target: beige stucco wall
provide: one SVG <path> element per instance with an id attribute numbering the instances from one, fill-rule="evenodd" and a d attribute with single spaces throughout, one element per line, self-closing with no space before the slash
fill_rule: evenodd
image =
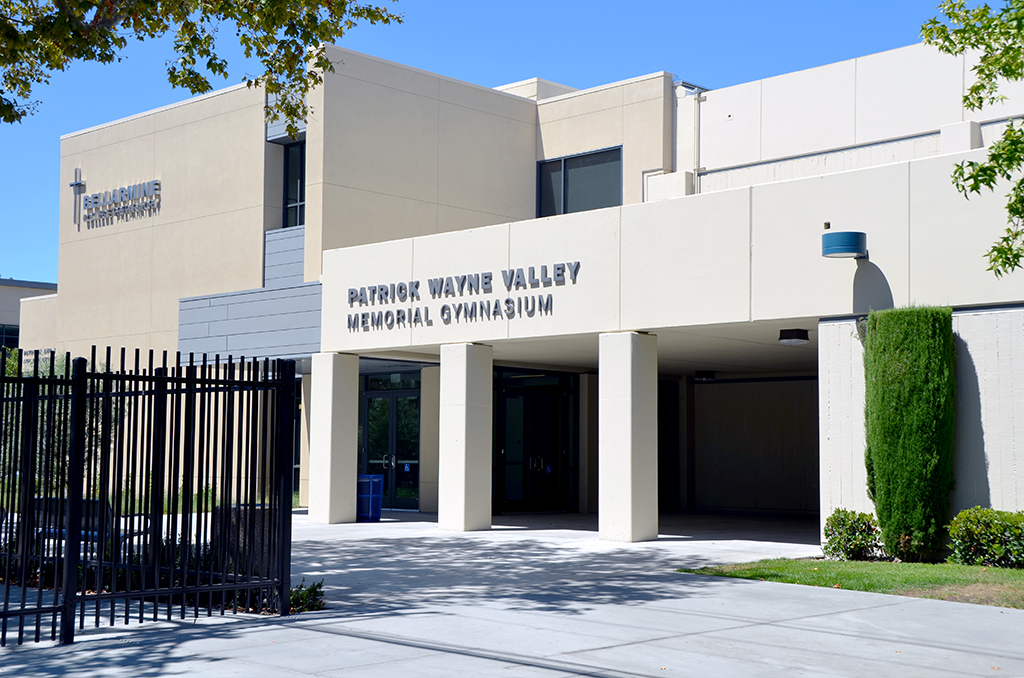
<path id="1" fill-rule="evenodd" d="M 20 310 L 22 300 L 40 296 L 52 295 L 55 290 L 30 286 L 11 280 L 0 280 L 0 325 L 20 325 Z"/>
<path id="2" fill-rule="evenodd" d="M 973 80 L 969 70 L 973 63 L 972 56 L 951 57 L 923 44 L 918 44 L 704 93 L 700 113 L 701 162 L 708 170 L 860 145 L 873 144 L 904 137 L 938 132 L 941 126 L 965 120 L 990 121 L 1020 113 L 1024 104 L 1024 84 L 1000 85 L 1008 101 L 976 111 L 965 110 L 961 99 Z"/>
<path id="3" fill-rule="evenodd" d="M 701 93 L 700 100 L 677 89 L 675 158 L 678 172 L 702 168 L 697 190 L 705 192 L 863 168 L 933 156 L 944 152 L 939 136 L 940 128 L 967 120 L 981 123 L 986 144 L 1002 131 L 1001 120 L 1024 113 L 1024 83 L 1001 83 L 1004 102 L 975 111 L 965 110 L 961 99 L 973 81 L 971 71 L 976 55 L 948 56 L 922 43 L 828 65 Z M 653 194 L 659 197 L 684 194 L 669 178 L 652 178 Z"/>
<path id="4" fill-rule="evenodd" d="M 576 91 L 576 88 L 571 87 L 536 77 L 494 88 L 499 91 L 534 100 L 542 100 Z"/>
<path id="5" fill-rule="evenodd" d="M 995 309 L 954 312 L 953 329 L 957 345 L 957 383 L 954 458 L 955 489 L 950 497 L 950 516 L 976 505 L 1011 511 L 1024 510 L 1024 450 L 1019 443 L 1024 437 L 1024 397 L 1013 387 L 1024 379 L 1024 308 Z M 872 513 L 875 509 L 866 492 L 863 351 L 854 319 L 821 322 L 819 326 L 819 410 L 821 461 L 820 474 L 820 515 L 823 522 L 836 507 Z"/>
<path id="6" fill-rule="evenodd" d="M 622 145 L 623 204 L 640 203 L 643 198 L 643 172 L 673 171 L 673 112 L 675 105 L 671 74 L 660 72 L 649 75 L 540 101 L 537 106 L 539 125 L 537 137 L 537 160 L 555 158 Z"/>
<path id="7" fill-rule="evenodd" d="M 21 303 L 21 324 L 19 336 L 19 348 L 27 350 L 40 350 L 48 348 L 54 348 L 54 339 L 57 335 L 57 294 L 25 298 Z"/>
<path id="8" fill-rule="evenodd" d="M 235 87 L 61 138 L 61 184 L 65 187 L 73 180 L 75 168 L 80 168 L 89 194 L 153 179 L 162 181 L 161 208 L 158 215 L 91 228 L 73 223 L 72 191 L 66 188 L 61 191 L 58 276 L 61 288 L 56 301 L 56 331 L 45 344 L 82 354 L 91 344 L 175 350 L 177 346 L 178 302 L 180 298 L 261 286 L 265 198 L 263 95 L 259 90 Z M 26 333 L 34 342 L 47 339 L 28 317 Z"/>
<path id="9" fill-rule="evenodd" d="M 309 96 L 313 112 L 307 123 L 306 280 L 319 280 L 322 250 L 493 224 L 534 216 L 536 184 L 534 141 L 536 134 L 536 104 L 530 100 L 334 47 L 328 49 L 337 71 L 325 76 L 324 84 Z"/>
<path id="10" fill-rule="evenodd" d="M 977 505 L 1012 511 L 1024 510 L 1024 417 L 1024 394 L 1019 386 L 1024 382 L 1024 309 L 987 310 L 954 313 L 953 326 L 957 344 L 957 391 L 954 460 L 954 476 L 956 484 L 951 500 L 953 513 Z"/>

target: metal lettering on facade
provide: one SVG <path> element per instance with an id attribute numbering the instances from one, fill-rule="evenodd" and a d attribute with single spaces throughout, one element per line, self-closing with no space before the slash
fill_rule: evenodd
<path id="1" fill-rule="evenodd" d="M 348 288 L 348 303 L 351 311 L 346 319 L 349 332 L 365 332 L 400 328 L 432 326 L 436 320 L 447 325 L 550 316 L 554 312 L 553 295 L 543 289 L 576 284 L 581 267 L 580 261 L 574 261 L 500 270 L 499 293 L 495 293 L 495 277 L 492 271 L 486 271 L 426 279 L 426 288 L 423 293 L 441 302 L 432 318 L 431 306 L 423 301 L 420 280 L 393 282 Z M 504 286 L 507 296 L 501 297 L 500 286 Z"/>
<path id="2" fill-rule="evenodd" d="M 83 220 L 89 229 L 110 225 L 116 221 L 123 221 L 152 216 L 160 211 L 162 185 L 160 180 L 156 179 L 90 194 L 85 193 L 86 185 L 82 178 L 80 168 L 75 168 L 75 181 L 69 184 L 74 194 L 73 221 L 80 230 Z"/>

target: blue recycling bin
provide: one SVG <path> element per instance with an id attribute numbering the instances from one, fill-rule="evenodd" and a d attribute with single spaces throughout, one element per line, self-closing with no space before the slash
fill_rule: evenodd
<path id="1" fill-rule="evenodd" d="M 362 474 L 357 476 L 357 522 L 379 522 L 381 518 L 381 513 L 383 494 L 384 476 L 377 474 Z"/>

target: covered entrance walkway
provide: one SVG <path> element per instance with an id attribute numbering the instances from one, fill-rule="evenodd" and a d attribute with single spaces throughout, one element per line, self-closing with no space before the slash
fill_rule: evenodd
<path id="1" fill-rule="evenodd" d="M 819 520 L 816 516 L 745 512 L 694 511 L 681 513 L 662 513 L 659 517 L 658 539 L 642 543 L 644 547 L 663 544 L 683 557 L 707 558 L 711 552 L 723 558 L 727 552 L 734 555 L 720 562 L 739 562 L 767 557 L 809 557 L 820 554 Z M 598 514 L 565 513 L 496 514 L 492 519 L 492 531 L 507 533 L 542 533 L 544 538 L 581 542 L 598 539 Z M 371 531 L 379 537 L 398 538 L 425 530 L 432 530 L 437 522 L 437 514 L 384 510 L 380 524 L 375 527 L 365 523 L 352 526 L 353 536 Z M 308 529 L 314 531 L 319 528 L 310 525 Z M 306 522 L 297 517 L 302 525 Z"/>

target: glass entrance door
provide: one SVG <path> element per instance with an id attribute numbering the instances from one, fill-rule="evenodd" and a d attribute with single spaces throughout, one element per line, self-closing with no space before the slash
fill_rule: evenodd
<path id="1" fill-rule="evenodd" d="M 419 480 L 419 397 L 417 393 L 397 393 L 365 394 L 362 408 L 364 440 L 362 455 L 367 473 L 384 475 L 383 508 L 418 510 Z"/>
<path id="2" fill-rule="evenodd" d="M 527 375 L 525 379 L 513 377 L 507 380 L 497 393 L 496 418 L 494 505 L 495 512 L 536 512 L 572 510 L 574 477 L 573 400 L 571 389 L 557 377 Z"/>

